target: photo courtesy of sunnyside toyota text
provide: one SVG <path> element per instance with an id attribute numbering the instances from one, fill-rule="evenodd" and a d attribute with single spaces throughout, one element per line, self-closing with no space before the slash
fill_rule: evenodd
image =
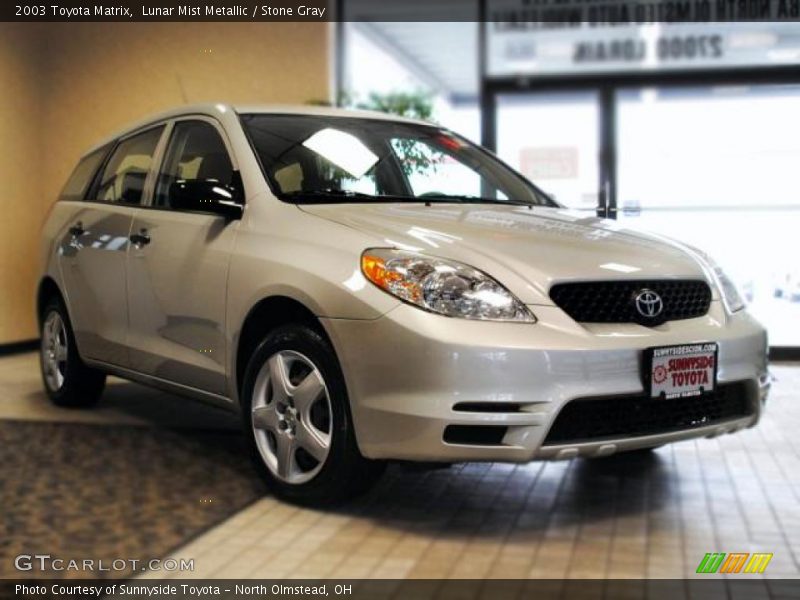
<path id="1" fill-rule="evenodd" d="M 362 600 L 800 600 L 800 0 L 185 0 L 17 0 L 0 6 L 0 491 L 0 600 L 310 600 L 323 597 Z"/>

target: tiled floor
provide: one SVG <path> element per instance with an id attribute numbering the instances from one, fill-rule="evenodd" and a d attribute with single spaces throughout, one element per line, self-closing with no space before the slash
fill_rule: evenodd
<path id="1" fill-rule="evenodd" d="M 176 557 L 195 559 L 195 570 L 186 577 L 482 578 L 570 577 L 575 578 L 665 578 L 691 576 L 706 552 L 774 552 L 766 576 L 800 578 L 800 366 L 774 366 L 777 378 L 766 416 L 757 428 L 719 439 L 690 441 L 659 449 L 650 456 L 620 456 L 594 461 L 579 460 L 523 465 L 469 464 L 431 470 L 409 465 L 393 465 L 377 488 L 365 497 L 343 508 L 325 511 L 302 509 L 265 497 L 172 553 Z M 94 412 L 64 411 L 47 406 L 40 391 L 33 355 L 0 359 L 0 418 L 51 420 L 79 420 L 91 423 L 129 423 L 146 426 L 181 425 L 199 427 L 220 423 L 218 414 L 193 403 L 124 383 L 113 384 L 101 408 Z"/>

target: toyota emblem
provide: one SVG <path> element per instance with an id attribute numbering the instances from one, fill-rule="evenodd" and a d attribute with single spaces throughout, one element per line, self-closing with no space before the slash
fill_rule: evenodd
<path id="1" fill-rule="evenodd" d="M 643 289 L 635 296 L 634 301 L 635 306 L 640 315 L 649 319 L 654 319 L 662 313 L 664 307 L 662 298 L 654 291 L 647 289 Z"/>

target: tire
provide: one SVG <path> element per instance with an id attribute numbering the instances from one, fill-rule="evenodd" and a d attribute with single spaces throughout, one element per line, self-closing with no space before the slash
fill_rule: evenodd
<path id="1" fill-rule="evenodd" d="M 60 407 L 77 408 L 89 407 L 95 405 L 101 397 L 105 385 L 106 375 L 87 366 L 80 358 L 68 314 L 62 302 L 54 298 L 47 303 L 41 315 L 40 341 L 40 368 L 45 389 L 52 403 Z"/>
<path id="2" fill-rule="evenodd" d="M 245 432 L 258 470 L 276 496 L 302 505 L 319 506 L 340 502 L 367 490 L 382 473 L 385 464 L 364 458 L 358 450 L 345 383 L 337 358 L 330 344 L 319 332 L 305 325 L 293 324 L 280 327 L 268 333 L 249 359 L 243 382 L 242 409 Z"/>

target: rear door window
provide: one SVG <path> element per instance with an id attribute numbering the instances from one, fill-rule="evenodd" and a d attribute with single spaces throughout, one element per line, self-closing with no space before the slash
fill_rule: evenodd
<path id="1" fill-rule="evenodd" d="M 109 159 L 97 184 L 92 199 L 96 201 L 134 205 L 141 204 L 146 180 L 152 165 L 154 153 L 164 128 L 160 126 L 128 138 L 119 143 Z"/>

